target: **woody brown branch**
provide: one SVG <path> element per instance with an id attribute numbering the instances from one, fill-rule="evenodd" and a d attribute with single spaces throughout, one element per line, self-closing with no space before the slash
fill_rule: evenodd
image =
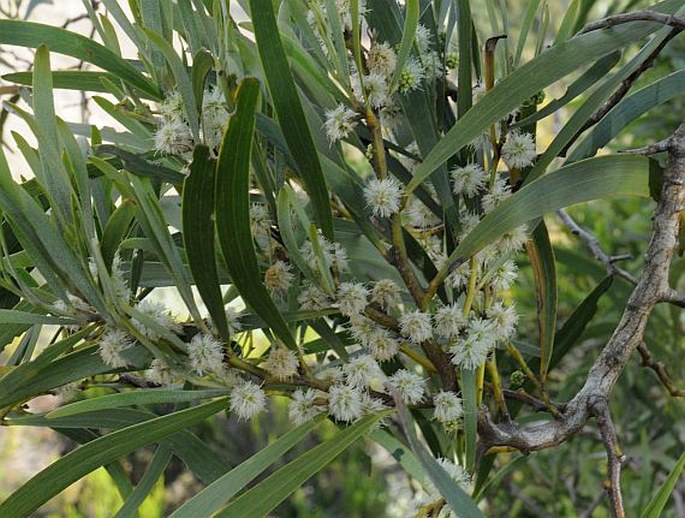
<path id="1" fill-rule="evenodd" d="M 539 450 L 558 445 L 580 431 L 592 415 L 592 404 L 601 398 L 608 399 L 615 384 L 633 353 L 642 342 L 646 325 L 653 308 L 670 289 L 668 282 L 670 263 L 677 245 L 680 215 L 685 203 L 685 123 L 683 123 L 668 141 L 669 160 L 665 168 L 661 198 L 657 205 L 653 221 L 653 230 L 646 254 L 643 272 L 628 301 L 619 324 L 591 368 L 583 386 L 556 420 L 521 428 L 515 423 L 495 423 L 487 409 L 483 407 L 479 413 L 478 424 L 481 441 L 486 448 L 497 446 L 510 446 L 525 452 Z"/>

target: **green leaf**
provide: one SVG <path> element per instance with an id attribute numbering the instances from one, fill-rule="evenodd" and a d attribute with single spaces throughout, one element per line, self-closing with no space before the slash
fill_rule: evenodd
<path id="1" fill-rule="evenodd" d="M 477 429 L 478 403 L 477 376 L 476 370 L 462 368 L 460 371 L 460 385 L 462 394 L 464 411 L 465 453 L 466 460 L 465 465 L 467 471 L 473 473 L 476 463 Z"/>
<path id="2" fill-rule="evenodd" d="M 289 148 L 299 168 L 299 173 L 303 180 L 319 223 L 325 236 L 333 240 L 333 230 L 328 191 L 315 145 L 308 125 L 279 34 L 271 0 L 249 0 L 253 21 L 256 41 L 267 84 L 270 90 L 273 104 Z"/>
<path id="3" fill-rule="evenodd" d="M 193 64 L 191 74 L 192 87 L 195 99 L 195 102 L 198 110 L 201 110 L 204 92 L 204 86 L 207 75 L 214 64 L 214 60 L 211 54 L 205 49 L 201 49 L 193 56 Z"/>
<path id="4" fill-rule="evenodd" d="M 650 501 L 641 514 L 641 517 L 646 518 L 658 518 L 661 514 L 669 498 L 680 478 L 681 473 L 685 467 L 685 452 L 680 457 L 664 482 L 657 492 Z"/>
<path id="5" fill-rule="evenodd" d="M 10 309 L 0 309 L 0 322 L 3 324 L 43 324 L 66 325 L 75 324 L 74 320 L 62 317 L 54 316 L 50 316 L 27 312 Z"/>
<path id="6" fill-rule="evenodd" d="M 147 497 L 152 491 L 158 479 L 164 475 L 164 472 L 170 461 L 173 455 L 173 450 L 164 445 L 160 445 L 157 449 L 144 474 L 136 486 L 135 490 L 126 499 L 123 505 L 113 518 L 127 518 L 137 516 L 137 510 Z"/>
<path id="7" fill-rule="evenodd" d="M 42 44 L 49 44 L 52 51 L 70 56 L 97 66 L 113 74 L 120 79 L 150 95 L 153 99 L 160 100 L 162 96 L 159 88 L 143 75 L 132 65 L 102 45 L 87 37 L 56 27 L 32 22 L 12 20 L 0 20 L 0 44 L 15 45 L 32 48 L 36 48 Z"/>
<path id="8" fill-rule="evenodd" d="M 556 335 L 556 344 L 555 349 L 550 359 L 550 369 L 557 366 L 561 360 L 577 342 L 590 322 L 597 312 L 599 299 L 606 293 L 613 283 L 613 276 L 608 276 L 594 288 L 592 292 L 581 302 L 567 319 L 559 330 Z"/>
<path id="9" fill-rule="evenodd" d="M 32 128 L 35 133 L 39 143 L 40 158 L 42 166 L 39 177 L 51 202 L 51 207 L 61 218 L 63 223 L 71 222 L 73 210 L 71 197 L 72 191 L 68 175 L 60 156 L 61 152 L 55 115 L 50 64 L 50 50 L 42 44 L 36 51 L 34 61 L 34 91 L 32 107 L 34 112 L 35 124 Z"/>
<path id="10" fill-rule="evenodd" d="M 262 282 L 250 228 L 250 201 L 249 196 L 250 180 L 249 171 L 255 122 L 255 110 L 258 104 L 260 95 L 259 84 L 256 79 L 246 78 L 239 87 L 236 96 L 236 110 L 224 135 L 217 164 L 215 202 L 216 225 L 220 244 L 228 271 L 243 300 L 262 318 L 279 338 L 291 349 L 296 349 L 296 344 L 285 321 Z"/>
<path id="11" fill-rule="evenodd" d="M 504 234 L 519 226 L 537 218 L 548 212 L 564 207 L 591 200 L 622 196 L 649 196 L 650 163 L 648 159 L 636 156 L 606 156 L 580 161 L 563 167 L 528 184 L 504 201 L 485 217 L 459 244 L 438 274 L 441 278 L 445 278 L 454 264 L 463 262 L 487 245 L 494 242 Z"/>
<path id="12" fill-rule="evenodd" d="M 541 381 L 545 381 L 553 351 L 556 325 L 557 303 L 557 280 L 554 254 L 545 222 L 541 221 L 532 234 L 531 238 L 526 247 L 531 264 L 535 283 L 535 289 L 538 326 L 540 341 L 540 373 Z"/>
<path id="13" fill-rule="evenodd" d="M 392 91 L 396 85 L 412 50 L 419 19 L 419 0 L 408 0 L 405 4 L 405 8 L 404 25 L 395 68 L 389 88 L 389 91 Z"/>
<path id="14" fill-rule="evenodd" d="M 113 263 L 114 259 L 121 243 L 127 235 L 133 221 L 135 214 L 135 204 L 130 200 L 124 200 L 112 213 L 108 219 L 101 240 L 101 251 L 104 262 L 109 268 Z"/>
<path id="15" fill-rule="evenodd" d="M 321 419 L 314 419 L 290 431 L 212 483 L 189 500 L 172 514 L 169 518 L 193 518 L 203 516 L 210 516 L 220 508 L 260 474 L 308 436 L 313 429 L 320 424 Z"/>
<path id="16" fill-rule="evenodd" d="M 415 429 L 415 424 L 408 410 L 401 400 L 396 398 L 397 409 L 401 424 L 413 452 L 419 459 L 426 473 L 445 500 L 448 506 L 461 518 L 483 518 L 482 514 L 476 505 L 466 492 L 456 483 L 435 459 L 418 439 Z M 474 388 L 475 393 L 475 376 L 473 376 Z"/>
<path id="17" fill-rule="evenodd" d="M 224 398 L 195 407 L 190 408 L 122 429 L 94 440 L 62 457 L 33 477 L 5 500 L 0 506 L 0 516 L 25 516 L 31 514 L 43 504 L 73 483 L 97 468 L 113 461 L 145 445 L 156 442 L 176 432 L 187 428 L 217 413 L 226 407 L 229 398 Z"/>
<path id="18" fill-rule="evenodd" d="M 602 119 L 574 149 L 567 159 L 568 163 L 573 162 L 594 155 L 597 150 L 607 144 L 629 124 L 647 111 L 680 95 L 685 92 L 685 70 L 679 70 L 656 81 L 628 96 L 623 99 L 606 114 Z"/>
<path id="19" fill-rule="evenodd" d="M 52 71 L 52 80 L 54 89 L 61 89 L 85 91 L 109 93 L 109 91 L 102 81 L 103 77 L 116 84 L 120 79 L 111 73 L 100 71 Z M 2 80 L 22 85 L 33 86 L 33 74 L 30 72 L 14 72 L 2 76 Z"/>
<path id="20" fill-rule="evenodd" d="M 133 391 L 107 395 L 81 400 L 58 408 L 46 414 L 46 418 L 51 419 L 100 410 L 136 405 L 163 404 L 186 402 L 228 395 L 229 391 L 221 389 L 197 390 L 153 389 L 147 389 L 142 391 Z"/>
<path id="21" fill-rule="evenodd" d="M 214 220 L 216 161 L 210 157 L 209 150 L 206 146 L 199 146 L 195 148 L 189 175 L 184 182 L 182 207 L 183 237 L 189 266 L 197 288 L 223 340 L 230 341 L 230 333 L 221 291 L 216 259 Z"/>
<path id="22" fill-rule="evenodd" d="M 312 476 L 320 471 L 361 437 L 365 435 L 376 426 L 379 420 L 387 416 L 389 412 L 385 411 L 376 415 L 366 417 L 339 432 L 331 439 L 313 448 L 281 468 L 266 479 L 242 495 L 215 515 L 222 518 L 264 516 L 268 514 Z"/>
<path id="23" fill-rule="evenodd" d="M 460 120 L 470 109 L 472 105 L 472 43 L 475 36 L 469 0 L 456 0 L 455 5 L 457 12 L 457 25 L 459 56 L 458 71 L 458 83 L 460 86 L 460 94 L 457 101 L 458 107 L 458 116 Z"/>
<path id="24" fill-rule="evenodd" d="M 475 139 L 494 122 L 503 118 L 523 102 L 557 80 L 599 58 L 645 37 L 659 29 L 661 25 L 641 22 L 635 22 L 615 26 L 608 30 L 593 31 L 573 38 L 547 50 L 535 59 L 522 66 L 500 81 L 497 86 L 478 102 L 478 109 L 468 111 L 448 132 L 425 158 L 414 172 L 414 178 L 407 187 L 407 194 L 411 193 L 414 189 L 450 158 Z M 680 0 L 668 0 L 652 7 L 653 10 L 665 13 L 672 13 L 683 4 Z"/>
<path id="25" fill-rule="evenodd" d="M 145 33 L 152 43 L 160 50 L 170 67 L 176 81 L 176 86 L 181 96 L 188 120 L 189 125 L 195 142 L 200 142 L 199 127 L 199 114 L 195 99 L 192 82 L 185 65 L 180 58 L 171 44 L 156 32 L 150 29 L 144 29 Z"/>

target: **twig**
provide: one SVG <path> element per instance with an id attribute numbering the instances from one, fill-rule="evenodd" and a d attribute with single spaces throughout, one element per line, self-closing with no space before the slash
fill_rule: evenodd
<path id="1" fill-rule="evenodd" d="M 625 254 L 618 256 L 611 256 L 604 252 L 597 238 L 591 233 L 582 227 L 567 213 L 565 209 L 558 209 L 557 214 L 564 224 L 572 234 L 578 237 L 590 250 L 595 258 L 603 264 L 609 274 L 617 276 L 622 278 L 634 285 L 637 284 L 637 279 L 629 273 L 615 264 L 618 260 L 626 258 Z"/>
<path id="2" fill-rule="evenodd" d="M 625 512 L 622 499 L 620 481 L 621 467 L 625 457 L 619 445 L 611 418 L 607 398 L 601 397 L 591 404 L 591 410 L 595 417 L 607 453 L 608 471 L 608 479 L 605 483 L 605 487 L 610 501 L 610 507 L 612 514 L 615 518 L 625 518 Z"/>
<path id="3" fill-rule="evenodd" d="M 613 334 L 593 364 L 582 387 L 557 419 L 521 428 L 514 423 L 494 423 L 486 406 L 481 408 L 478 418 L 478 426 L 482 443 L 486 449 L 493 446 L 512 446 L 525 453 L 556 446 L 581 431 L 592 414 L 592 405 L 602 399 L 607 399 L 633 352 L 642 343 L 645 329 L 652 310 L 668 286 L 670 264 L 678 242 L 680 218 L 679 209 L 685 202 L 685 124 L 684 122 L 668 141 L 669 160 L 664 171 L 662 191 L 653 220 L 653 229 L 640 280 L 628 299 L 623 315 Z"/>
<path id="4" fill-rule="evenodd" d="M 564 157 L 569 149 L 584 132 L 596 124 L 623 99 L 637 79 L 652 66 L 655 59 L 662 51 L 665 46 L 679 33 L 680 29 L 674 29 L 669 34 L 650 54 L 638 67 L 637 69 L 624 79 L 616 90 L 603 104 L 600 108 L 595 111 L 569 141 L 565 145 L 558 155 Z"/>
<path id="5" fill-rule="evenodd" d="M 638 345 L 637 350 L 641 357 L 641 362 L 642 366 L 651 369 L 657 376 L 660 382 L 672 397 L 685 397 L 685 390 L 678 389 L 669 374 L 666 366 L 663 362 L 654 360 L 654 358 L 644 342 L 643 342 Z"/>
<path id="6" fill-rule="evenodd" d="M 591 23 L 585 26 L 578 34 L 582 34 L 601 29 L 608 28 L 621 24 L 639 21 L 647 21 L 660 23 L 680 30 L 685 29 L 685 18 L 665 14 L 654 11 L 646 10 L 610 16 L 600 20 Z"/>
<path id="7" fill-rule="evenodd" d="M 676 306 L 685 308 L 685 294 L 681 293 L 674 289 L 669 287 L 661 294 L 660 298 L 660 302 L 665 302 L 670 303 Z"/>

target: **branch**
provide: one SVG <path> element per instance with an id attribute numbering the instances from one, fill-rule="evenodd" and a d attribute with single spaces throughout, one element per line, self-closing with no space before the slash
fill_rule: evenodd
<path id="1" fill-rule="evenodd" d="M 672 397 L 685 397 L 685 391 L 677 388 L 669 374 L 666 366 L 663 362 L 654 360 L 654 358 L 644 342 L 643 342 L 638 345 L 637 350 L 641 357 L 641 362 L 642 366 L 651 369 L 657 376 L 660 382 Z"/>
<path id="2" fill-rule="evenodd" d="M 595 258 L 601 262 L 605 267 L 608 273 L 622 278 L 634 285 L 637 284 L 637 279 L 629 273 L 614 264 L 620 259 L 626 258 L 626 255 L 614 256 L 608 255 L 602 248 L 597 238 L 591 233 L 582 227 L 563 209 L 558 209 L 557 214 L 562 221 L 572 234 L 580 238 L 583 242 L 590 250 Z"/>
<path id="3" fill-rule="evenodd" d="M 660 298 L 660 302 L 667 302 L 679 307 L 685 308 L 685 294 L 681 293 L 676 290 L 672 288 L 668 288 L 662 293 Z"/>
<path id="4" fill-rule="evenodd" d="M 599 399 L 592 406 L 592 412 L 595 416 L 598 427 L 607 453 L 608 469 L 608 479 L 605 483 L 605 488 L 607 492 L 611 505 L 612 516 L 616 518 L 625 518 L 625 512 L 621 492 L 620 481 L 621 467 L 626 458 L 619 445 L 611 418 L 607 399 Z"/>
<path id="5" fill-rule="evenodd" d="M 668 289 L 669 268 L 678 240 L 680 211 L 685 201 L 685 123 L 683 123 L 668 141 L 669 160 L 664 172 L 662 192 L 653 221 L 653 229 L 645 260 L 643 272 L 627 303 L 619 324 L 591 368 L 584 384 L 557 419 L 521 428 L 517 423 L 495 424 L 487 408 L 482 408 L 478 417 L 478 426 L 482 443 L 485 448 L 500 446 L 510 446 L 525 452 L 539 450 L 560 444 L 581 430 L 593 413 L 593 405 L 602 400 L 607 400 L 614 386 L 634 351 L 642 342 L 646 325 L 653 308 Z"/>
<path id="6" fill-rule="evenodd" d="M 639 21 L 647 21 L 660 23 L 681 30 L 685 29 L 685 18 L 678 17 L 673 15 L 669 15 L 653 11 L 645 10 L 635 12 L 627 13 L 611 16 L 605 18 L 591 23 L 585 26 L 578 34 L 582 34 L 601 29 L 608 28 L 621 24 Z"/>

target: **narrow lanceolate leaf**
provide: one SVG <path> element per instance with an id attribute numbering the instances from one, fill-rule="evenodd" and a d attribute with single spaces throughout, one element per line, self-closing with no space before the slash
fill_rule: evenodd
<path id="1" fill-rule="evenodd" d="M 216 260 L 214 232 L 214 198 L 216 162 L 210 155 L 207 146 L 197 146 L 195 150 L 190 173 L 184 184 L 182 206 L 183 236 L 188 262 L 197 288 L 223 340 L 231 340 L 221 292 Z"/>
<path id="2" fill-rule="evenodd" d="M 685 468 L 685 453 L 683 453 L 663 484 L 658 491 L 650 501 L 640 516 L 646 518 L 658 518 L 663 510 L 680 477 L 681 474 Z"/>
<path id="3" fill-rule="evenodd" d="M 448 132 L 414 171 L 414 178 L 407 187 L 408 194 L 412 191 L 451 157 L 485 131 L 490 124 L 504 117 L 523 102 L 544 88 L 574 71 L 601 57 L 642 39 L 660 28 L 659 24 L 639 22 L 621 24 L 608 30 L 595 31 L 578 36 L 547 50 L 535 59 L 517 69 L 504 79 L 478 102 L 478 109 L 468 111 Z M 651 8 L 663 13 L 672 13 L 682 5 L 681 0 L 667 0 Z"/>
<path id="4" fill-rule="evenodd" d="M 150 40 L 161 52 L 168 63 L 176 81 L 176 85 L 181 96 L 192 134 L 196 142 L 200 141 L 199 132 L 199 114 L 194 95 L 191 79 L 184 64 L 171 44 L 163 37 L 156 32 L 150 29 L 145 29 L 145 34 Z"/>
<path id="5" fill-rule="evenodd" d="M 271 0 L 249 0 L 258 50 L 274 106 L 288 146 L 298 166 L 299 171 L 311 200 L 318 222 L 325 236 L 333 240 L 333 227 L 327 188 L 316 148 L 308 126 L 297 90 L 279 34 Z"/>
<path id="6" fill-rule="evenodd" d="M 477 370 L 461 368 L 460 372 L 461 376 L 461 386 L 464 409 L 465 454 L 466 460 L 466 469 L 471 472 L 475 470 L 476 457 L 477 435 L 478 392 L 477 383 Z"/>
<path id="7" fill-rule="evenodd" d="M 43 504 L 73 483 L 104 464 L 110 463 L 142 446 L 156 442 L 176 432 L 187 428 L 217 413 L 227 406 L 227 397 L 218 400 L 161 417 L 122 429 L 94 440 L 69 453 L 40 472 L 23 485 L 0 505 L 0 516 L 28 516 Z"/>
<path id="8" fill-rule="evenodd" d="M 63 222 L 71 222 L 73 208 L 71 200 L 72 191 L 68 174 L 61 159 L 53 96 L 52 77 L 50 66 L 50 50 L 42 44 L 36 51 L 34 61 L 34 86 L 33 105 L 36 135 L 38 139 L 41 159 L 41 171 L 40 180 L 46 190 L 51 203 L 51 209 L 61 217 Z"/>
<path id="9" fill-rule="evenodd" d="M 142 74 L 132 65 L 102 45 L 87 37 L 56 27 L 27 21 L 9 20 L 0 20 L 0 44 L 15 45 L 26 47 L 35 48 L 43 44 L 49 44 L 52 51 L 57 53 L 64 54 L 97 66 L 113 74 L 127 83 L 149 94 L 155 99 L 161 99 L 161 93 L 158 87 Z"/>
<path id="10" fill-rule="evenodd" d="M 387 416 L 389 412 L 385 411 L 362 419 L 356 423 L 342 430 L 331 439 L 315 447 L 281 468 L 259 484 L 243 494 L 214 516 L 224 518 L 265 516 L 269 513 L 312 476 L 320 471 L 345 450 L 375 427 L 380 419 Z"/>
<path id="11" fill-rule="evenodd" d="M 108 410 L 128 406 L 139 405 L 179 403 L 211 398 L 228 395 L 228 391 L 220 389 L 198 390 L 154 389 L 147 389 L 142 391 L 134 391 L 107 395 L 85 399 L 58 408 L 45 415 L 47 419 L 52 419 L 100 410 Z"/>
<path id="12" fill-rule="evenodd" d="M 52 77 L 53 87 L 56 89 L 63 89 L 109 93 L 107 87 L 103 84 L 102 79 L 105 78 L 117 85 L 119 78 L 113 74 L 101 71 L 97 72 L 93 71 L 52 71 Z M 22 85 L 33 86 L 33 74 L 30 72 L 15 72 L 1 76 L 3 80 Z"/>
<path id="13" fill-rule="evenodd" d="M 458 15 L 457 24 L 459 49 L 458 80 L 461 92 L 458 98 L 458 117 L 461 119 L 472 106 L 472 93 L 471 89 L 472 81 L 472 48 L 473 26 L 469 0 L 456 0 L 457 17 Z"/>
<path id="14" fill-rule="evenodd" d="M 260 97 L 259 83 L 254 78 L 247 78 L 240 84 L 236 97 L 236 112 L 232 117 L 222 142 L 217 166 L 216 177 L 215 206 L 216 224 L 219 240 L 228 271 L 243 300 L 264 320 L 277 336 L 289 347 L 295 349 L 296 345 L 285 321 L 263 284 L 254 247 L 251 231 L 249 211 L 250 166 L 253 136 L 255 127 L 255 113 Z"/>
<path id="15" fill-rule="evenodd" d="M 164 445 L 160 445 L 155 453 L 146 470 L 136 487 L 131 493 L 117 513 L 113 518 L 127 518 L 137 516 L 137 510 L 153 490 L 157 481 L 163 475 L 165 470 L 173 456 L 173 450 Z"/>
<path id="16" fill-rule="evenodd" d="M 517 227 L 554 210 L 590 200 L 622 196 L 649 196 L 650 161 L 646 158 L 635 156 L 607 156 L 585 160 L 563 167 L 552 173 L 546 175 L 525 186 L 489 213 L 458 246 L 450 256 L 438 276 L 444 279 L 449 273 L 452 266 L 463 262 L 487 245 Z"/>
<path id="17" fill-rule="evenodd" d="M 6 309 L 0 309 L 0 321 L 3 325 L 6 324 L 44 324 L 67 325 L 75 323 L 75 321 L 71 319 L 55 316 L 50 316 L 16 310 Z"/>
<path id="18" fill-rule="evenodd" d="M 396 84 L 413 47 L 414 40 L 419 19 L 419 0 L 408 0 L 405 4 L 405 15 L 403 32 L 396 63 L 396 68 L 394 72 L 389 90 L 391 91 Z"/>
<path id="19" fill-rule="evenodd" d="M 308 422 L 289 432 L 248 459 L 218 479 L 206 488 L 197 494 L 172 514 L 169 518 L 193 518 L 203 516 L 210 516 L 224 505 L 236 494 L 261 473 L 277 461 L 286 453 L 303 440 L 321 422 L 320 418 Z"/>
<path id="20" fill-rule="evenodd" d="M 568 163 L 594 155 L 598 149 L 604 146 L 630 123 L 651 109 L 675 97 L 685 93 L 685 70 L 679 70 L 667 76 L 660 79 L 637 91 L 633 94 L 622 99 L 588 134 L 575 148 L 567 159 Z"/>
<path id="21" fill-rule="evenodd" d="M 417 456 L 429 478 L 455 514 L 461 518 L 483 518 L 482 514 L 476 505 L 466 492 L 461 488 L 437 462 L 433 456 L 419 440 L 414 429 L 416 425 L 410 413 L 402 401 L 396 398 L 396 403 L 401 424 L 413 453 Z M 473 378 L 475 396 L 475 374 Z"/>
<path id="22" fill-rule="evenodd" d="M 554 344 L 554 336 L 556 325 L 557 301 L 557 285 L 556 270 L 554 254 L 545 222 L 541 221 L 532 233 L 531 240 L 527 243 L 526 248 L 530 259 L 534 277 L 537 308 L 538 327 L 540 342 L 540 356 L 541 360 L 540 371 L 541 381 L 545 381 L 551 358 Z"/>

